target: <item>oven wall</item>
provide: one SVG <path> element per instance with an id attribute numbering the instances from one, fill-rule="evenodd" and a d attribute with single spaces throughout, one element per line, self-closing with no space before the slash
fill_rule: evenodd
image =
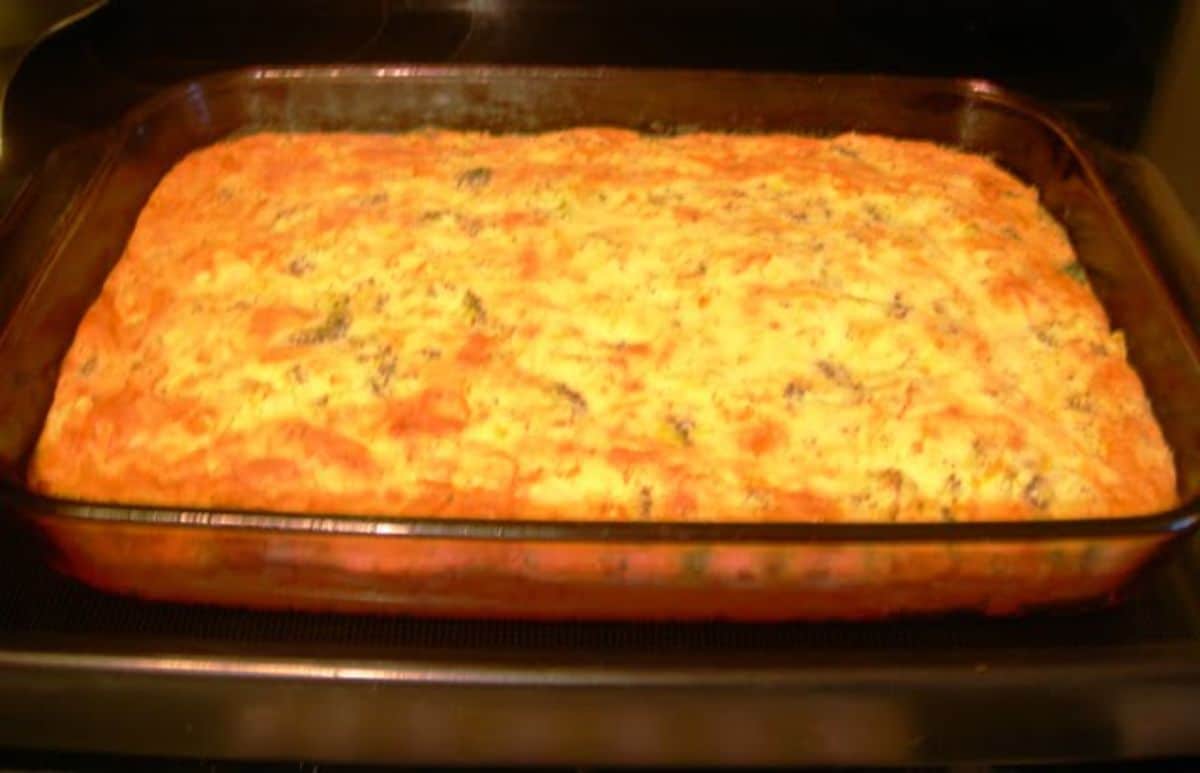
<path id="1" fill-rule="evenodd" d="M 1157 86 L 1141 144 L 1148 156 L 1169 179 L 1194 220 L 1200 223 L 1200 90 L 1200 1 L 1190 0 L 1180 8 L 1170 44 L 1165 52 L 1157 81 Z"/>
<path id="2" fill-rule="evenodd" d="M 1029 94 L 1063 112 L 1093 136 L 1119 149 L 1147 151 L 1168 175 L 1195 215 L 1200 216 L 1200 177 L 1188 138 L 1197 136 L 1200 41 L 1197 0 L 839 0 L 832 2 L 785 0 L 201 0 L 109 0 L 101 10 L 50 37 L 31 52 L 12 81 L 5 107 L 5 170 L 12 179 L 37 167 L 48 151 L 79 134 L 113 122 L 128 107 L 168 85 L 215 70 L 255 64 L 404 61 L 680 67 L 981 77 Z M 1 0 L 0 26 L 21 15 L 17 10 L 89 4 L 88 0 Z"/>

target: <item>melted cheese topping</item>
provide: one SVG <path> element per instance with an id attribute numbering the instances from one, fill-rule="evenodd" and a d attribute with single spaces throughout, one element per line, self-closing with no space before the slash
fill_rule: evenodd
<path id="1" fill-rule="evenodd" d="M 30 472 L 36 490 L 73 498 L 204 507 L 519 518 L 710 520 L 953 520 L 1110 515 L 1164 509 L 1175 502 L 1173 462 L 1117 335 L 1088 287 L 1061 228 L 1040 208 L 1035 192 L 982 158 L 923 143 L 849 134 L 834 139 L 696 134 L 663 140 L 618 130 L 583 129 L 533 136 L 499 136 L 441 131 L 396 135 L 262 134 L 219 144 L 188 156 L 162 180 L 71 349 Z"/>

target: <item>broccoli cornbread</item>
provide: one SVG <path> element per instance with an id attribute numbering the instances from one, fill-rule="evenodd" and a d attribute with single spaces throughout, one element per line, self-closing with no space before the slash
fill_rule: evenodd
<path id="1" fill-rule="evenodd" d="M 30 469 L 30 485 L 45 493 L 85 500 L 318 512 L 594 520 L 857 521 L 1029 519 L 1150 512 L 1175 503 L 1174 465 L 1140 384 L 1057 223 L 1040 207 L 1036 193 L 986 159 L 929 144 L 874 136 L 690 135 L 659 139 L 616 129 L 580 129 L 547 134 L 495 136 L 442 130 L 392 135 L 260 134 L 221 143 L 190 155 L 165 177 L 144 208 L 124 254 L 77 331 Z"/>

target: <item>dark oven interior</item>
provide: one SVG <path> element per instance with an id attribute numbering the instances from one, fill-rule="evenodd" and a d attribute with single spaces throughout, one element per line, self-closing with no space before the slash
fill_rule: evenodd
<path id="1" fill-rule="evenodd" d="M 1200 683 L 1200 573 L 1193 541 L 1140 580 L 1128 602 L 1109 610 L 1002 620 L 959 618 L 859 625 L 681 625 L 488 623 L 248 612 L 144 603 L 89 591 L 41 566 L 27 533 L 0 519 L 0 747 L 194 758 L 574 765 L 632 763 L 806 763 L 901 764 L 1119 759 L 1200 754 L 1200 719 L 1193 710 Z M 1200 213 L 1197 170 L 1179 161 L 1178 140 L 1195 119 L 1180 107 L 1178 71 L 1200 51 L 1200 13 L 1194 3 L 885 1 L 800 2 L 493 0 L 258 0 L 165 3 L 154 0 L 111 0 L 44 39 L 21 60 L 4 102 L 3 205 L 19 218 L 22 190 L 50 151 L 116 121 L 127 109 L 172 83 L 241 65 L 421 62 L 587 65 L 981 77 L 1032 96 L 1080 126 L 1112 187 L 1194 325 L 1200 314 L 1200 253 L 1188 212 Z"/>

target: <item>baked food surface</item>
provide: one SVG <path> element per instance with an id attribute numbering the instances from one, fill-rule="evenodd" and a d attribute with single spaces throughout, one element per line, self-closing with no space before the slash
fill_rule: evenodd
<path id="1" fill-rule="evenodd" d="M 986 159 L 929 144 L 874 136 L 694 135 L 658 139 L 615 129 L 582 129 L 531 136 L 425 131 L 396 135 L 258 134 L 191 153 L 165 177 L 145 207 L 123 255 L 77 332 L 30 468 L 30 486 L 49 495 L 93 501 L 316 512 L 588 520 L 857 521 L 1037 519 L 1162 511 L 1176 502 L 1173 462 L 1140 384 L 1058 225 L 1039 205 L 1037 194 Z"/>

